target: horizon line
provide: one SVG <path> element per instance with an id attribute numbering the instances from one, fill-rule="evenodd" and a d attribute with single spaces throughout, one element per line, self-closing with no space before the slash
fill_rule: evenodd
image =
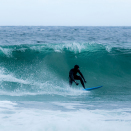
<path id="1" fill-rule="evenodd" d="M 0 27 L 5 26 L 39 26 L 52 27 L 131 27 L 131 25 L 0 25 Z"/>

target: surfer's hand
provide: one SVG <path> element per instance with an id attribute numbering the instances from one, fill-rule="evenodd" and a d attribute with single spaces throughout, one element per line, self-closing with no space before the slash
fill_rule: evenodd
<path id="1" fill-rule="evenodd" d="M 86 80 L 83 81 L 86 83 Z"/>
<path id="2" fill-rule="evenodd" d="M 75 82 L 77 86 L 78 84 L 79 86 L 79 83 Z"/>

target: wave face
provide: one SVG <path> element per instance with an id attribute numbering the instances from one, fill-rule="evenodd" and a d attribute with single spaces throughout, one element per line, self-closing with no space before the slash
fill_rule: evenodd
<path id="1" fill-rule="evenodd" d="M 0 33 L 1 34 L 0 43 L 0 94 L 10 96 L 37 95 L 59 95 L 63 96 L 70 95 L 81 95 L 80 91 L 82 87 L 81 85 L 77 86 L 76 87 L 74 83 L 71 89 L 68 84 L 68 75 L 70 69 L 74 67 L 75 64 L 78 64 L 82 73 L 87 81 L 86 87 L 92 87 L 96 86 L 103 85 L 103 88 L 96 93 L 101 94 L 105 94 L 109 95 L 113 94 L 118 95 L 124 94 L 127 95 L 131 93 L 130 81 L 131 75 L 131 35 L 130 37 L 131 27 L 0 27 Z"/>
<path id="2" fill-rule="evenodd" d="M 130 87 L 131 83 L 130 81 L 131 75 L 131 49 L 126 49 L 115 47 L 109 49 L 106 45 L 99 44 L 93 43 L 95 44 L 83 43 L 84 44 L 76 43 L 69 44 L 65 44 L 57 44 L 27 45 L 12 45 L 0 46 L 0 76 L 1 78 L 0 83 L 0 87 L 2 91 L 12 92 L 16 92 L 16 95 L 19 95 L 24 92 L 26 94 L 31 93 L 31 94 L 35 93 L 51 94 L 49 93 L 57 94 L 65 92 L 64 88 L 68 89 L 68 74 L 70 69 L 74 67 L 74 64 L 78 64 L 82 73 L 87 81 L 86 87 L 102 85 L 105 87 L 102 92 L 107 94 L 114 93 L 114 91 L 121 93 L 130 93 L 131 91 Z M 81 86 L 75 87 L 77 90 Z"/>

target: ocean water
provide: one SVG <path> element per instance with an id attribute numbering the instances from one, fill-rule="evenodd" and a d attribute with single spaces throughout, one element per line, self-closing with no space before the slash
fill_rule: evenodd
<path id="1" fill-rule="evenodd" d="M 131 27 L 46 27 L 42 26 L 38 27 L 26 26 L 19 26 L 13 27 L 2 26 L 0 29 L 0 131 L 68 131 L 124 131 L 122 130 L 131 131 Z M 69 70 L 74 67 L 77 63 L 87 82 L 85 85 L 88 88 L 103 85 L 103 87 L 92 91 L 83 91 L 80 83 L 77 87 L 73 82 L 72 88 L 69 85 L 68 80 Z"/>

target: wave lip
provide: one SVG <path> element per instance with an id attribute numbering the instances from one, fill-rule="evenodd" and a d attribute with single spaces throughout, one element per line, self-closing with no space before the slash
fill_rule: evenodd
<path id="1" fill-rule="evenodd" d="M 59 52 L 68 51 L 76 53 L 89 52 L 93 52 L 106 50 L 108 52 L 112 52 L 113 50 L 128 51 L 127 53 L 131 53 L 131 49 L 129 45 L 125 45 L 121 46 L 105 44 L 97 43 L 80 43 L 72 42 L 74 43 L 69 43 L 53 44 L 49 44 L 51 43 L 46 44 L 42 44 L 38 45 L 39 44 L 29 45 L 30 44 L 22 45 L 16 45 L 4 46 L 0 46 L 0 56 L 3 55 L 7 56 L 8 57 L 13 57 L 14 54 L 19 53 L 48 53 L 46 54 L 53 52 L 53 51 L 55 52 Z"/>

